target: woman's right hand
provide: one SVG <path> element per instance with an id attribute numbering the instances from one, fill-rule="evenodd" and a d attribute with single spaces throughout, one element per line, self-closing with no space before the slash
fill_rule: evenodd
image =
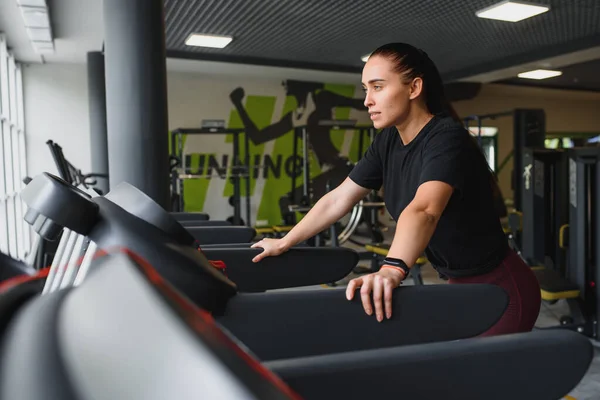
<path id="1" fill-rule="evenodd" d="M 277 256 L 285 252 L 288 248 L 282 239 L 265 238 L 256 243 L 251 246 L 251 248 L 262 248 L 265 250 L 259 254 L 252 259 L 253 262 L 258 262 L 264 258 L 270 256 Z"/>

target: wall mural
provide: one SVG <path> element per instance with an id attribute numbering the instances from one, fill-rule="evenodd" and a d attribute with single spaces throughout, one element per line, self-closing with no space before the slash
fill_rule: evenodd
<path id="1" fill-rule="evenodd" d="M 292 154 L 295 128 L 305 128 L 309 138 L 309 157 L 311 185 L 316 199 L 324 193 L 327 180 L 335 187 L 346 177 L 352 166 L 360 156 L 358 131 L 353 129 L 336 129 L 327 123 L 333 120 L 354 120 L 360 128 L 371 126 L 363 101 L 362 89 L 354 85 L 287 80 L 282 83 L 284 89 L 279 96 L 252 95 L 242 87 L 234 87 L 229 94 L 230 108 L 229 117 L 225 124 L 227 129 L 243 129 L 240 139 L 242 160 L 245 156 L 243 143 L 247 134 L 249 141 L 251 219 L 252 225 L 276 225 L 285 222 L 281 210 L 287 210 L 292 186 L 292 176 L 295 170 L 297 177 L 295 183 L 296 199 L 300 199 L 302 192 L 302 141 L 298 140 L 297 157 Z M 233 208 L 229 204 L 229 199 L 233 194 L 233 185 L 229 177 L 233 160 L 233 135 L 188 135 L 183 138 L 183 166 L 187 173 L 206 177 L 184 180 L 184 209 L 189 212 L 200 211 L 209 213 L 212 219 L 226 219 L 233 214 Z M 245 180 L 241 179 L 242 218 L 246 219 L 245 206 Z M 365 135 L 362 153 L 366 150 L 370 139 Z"/>

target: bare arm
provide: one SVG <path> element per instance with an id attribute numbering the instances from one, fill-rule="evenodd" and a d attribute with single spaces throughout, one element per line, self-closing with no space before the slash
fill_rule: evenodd
<path id="1" fill-rule="evenodd" d="M 349 178 L 346 178 L 337 188 L 323 196 L 291 231 L 283 238 L 282 242 L 285 243 L 286 248 L 293 246 L 311 237 L 324 230 L 340 219 L 350 211 L 352 207 L 368 194 L 371 190 L 361 187 Z"/>
<path id="2" fill-rule="evenodd" d="M 411 268 L 421 255 L 427 246 L 436 228 L 438 222 L 453 192 L 453 188 L 449 185 L 445 183 L 437 181 L 431 181 L 422 184 L 418 189 L 414 199 L 399 216 L 393 241 L 388 254 L 389 257 L 401 259 Z"/>
<path id="3" fill-rule="evenodd" d="M 324 230 L 340 219 L 351 210 L 353 206 L 357 203 L 369 193 L 370 189 L 365 188 L 358 185 L 348 177 L 339 186 L 322 197 L 292 230 L 282 239 L 263 239 L 251 247 L 257 247 L 264 248 L 264 251 L 252 260 L 256 262 L 267 256 L 274 256 L 286 251 L 291 247 L 315 235 Z"/>
<path id="4" fill-rule="evenodd" d="M 414 199 L 404 210 L 398 219 L 393 241 L 388 253 L 389 257 L 403 260 L 411 268 L 427 246 L 437 226 L 439 220 L 453 192 L 453 188 L 448 184 L 438 181 L 430 181 L 420 185 Z M 355 279 L 348 283 L 346 294 L 350 301 L 354 296 L 354 291 L 360 287 L 360 294 L 365 312 L 370 316 L 373 312 L 370 295 L 373 292 L 373 302 L 378 321 L 382 321 L 384 317 L 391 318 L 392 312 L 392 290 L 400 285 L 401 281 L 405 278 L 403 270 L 393 266 L 388 266 L 384 264 L 379 272 Z"/>

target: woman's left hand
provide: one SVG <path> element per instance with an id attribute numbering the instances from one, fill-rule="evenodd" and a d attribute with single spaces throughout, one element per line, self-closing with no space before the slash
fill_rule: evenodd
<path id="1" fill-rule="evenodd" d="M 392 315 L 392 293 L 394 289 L 398 287 L 404 278 L 404 272 L 399 269 L 391 267 L 382 267 L 378 272 L 354 279 L 349 282 L 346 291 L 346 296 L 348 300 L 352 300 L 356 289 L 360 287 L 360 293 L 363 307 L 367 315 L 373 315 L 373 306 L 371 303 L 371 292 L 373 292 L 373 300 L 376 317 L 380 323 L 384 318 L 384 312 L 387 319 L 390 319 Z"/>

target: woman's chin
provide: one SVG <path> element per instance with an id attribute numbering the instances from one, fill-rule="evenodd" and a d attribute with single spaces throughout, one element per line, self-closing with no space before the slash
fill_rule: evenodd
<path id="1" fill-rule="evenodd" d="M 382 129 L 387 127 L 388 126 L 385 122 L 377 120 L 374 120 L 373 123 L 373 127 L 376 129 Z"/>

